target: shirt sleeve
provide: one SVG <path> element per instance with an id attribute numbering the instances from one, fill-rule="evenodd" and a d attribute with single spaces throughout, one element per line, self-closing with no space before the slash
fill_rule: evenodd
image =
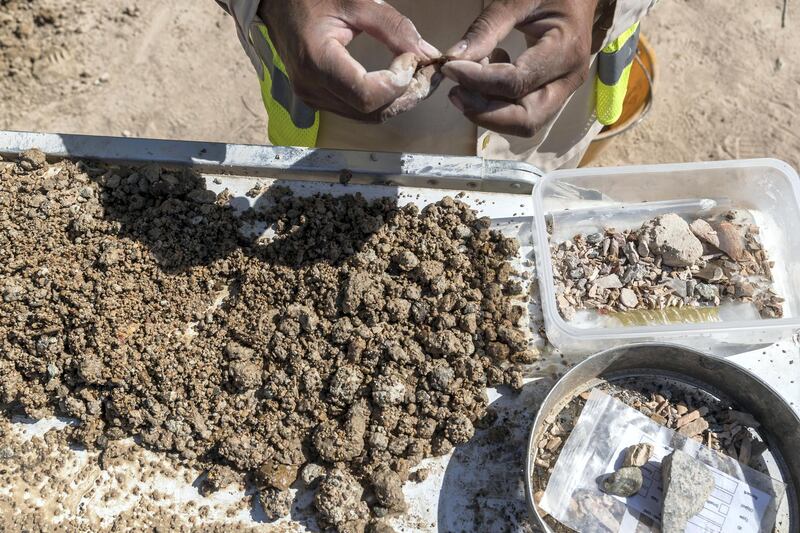
<path id="1" fill-rule="evenodd" d="M 607 30 L 604 37 L 603 48 L 623 33 L 635 23 L 643 18 L 648 12 L 659 0 L 608 0 L 611 4 L 608 9 L 611 13 L 611 17 L 606 23 Z"/>
<path id="2" fill-rule="evenodd" d="M 252 43 L 250 36 L 250 28 L 255 23 L 260 22 L 257 12 L 261 0 L 216 0 L 219 5 L 229 14 L 233 17 L 239 39 L 241 44 L 259 75 L 263 78 L 263 65 L 259 55 Z"/>

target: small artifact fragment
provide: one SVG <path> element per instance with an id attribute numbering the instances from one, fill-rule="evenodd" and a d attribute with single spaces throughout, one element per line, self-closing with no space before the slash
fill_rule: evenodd
<path id="1" fill-rule="evenodd" d="M 622 467 L 628 467 L 632 466 L 641 467 L 647 464 L 653 453 L 653 446 L 646 443 L 640 443 L 628 447 L 625 452 L 625 456 L 623 460 Z"/>
<path id="2" fill-rule="evenodd" d="M 624 497 L 629 497 L 638 493 L 642 486 L 643 482 L 643 476 L 640 468 L 635 466 L 626 466 L 610 474 L 603 479 L 601 487 L 603 491 L 607 493 Z"/>
<path id="3" fill-rule="evenodd" d="M 692 437 L 698 435 L 702 433 L 710 427 L 708 423 L 704 418 L 700 418 L 683 426 L 678 429 L 678 433 L 679 433 L 687 437 Z"/>
<path id="4" fill-rule="evenodd" d="M 638 303 L 638 298 L 635 292 L 628 288 L 623 288 L 620 293 L 620 300 L 622 304 L 629 308 L 635 308 Z"/>
<path id="5" fill-rule="evenodd" d="M 702 219 L 696 219 L 690 225 L 691 232 L 701 240 L 708 243 L 717 248 L 719 247 L 719 238 L 716 231 L 714 229 L 708 222 Z"/>
<path id="6" fill-rule="evenodd" d="M 550 439 L 545 446 L 546 451 L 555 452 L 556 449 L 557 450 L 560 445 L 562 441 L 561 437 L 556 436 Z"/>
<path id="7" fill-rule="evenodd" d="M 662 480 L 664 492 L 664 497 L 662 503 L 662 533 L 683 533 L 690 518 L 700 512 L 714 488 L 714 478 L 705 465 L 682 451 L 676 450 L 662 460 Z"/>
<path id="8" fill-rule="evenodd" d="M 719 243 L 718 248 L 736 261 L 745 261 L 751 258 L 746 249 L 746 245 L 744 237 L 737 227 L 727 221 L 722 221 L 717 226 L 716 231 L 719 238 Z"/>
<path id="9" fill-rule="evenodd" d="M 678 421 L 676 428 L 680 428 L 700 418 L 701 414 L 698 409 L 683 415 Z"/>
<path id="10" fill-rule="evenodd" d="M 643 226 L 641 232 L 647 243 L 650 251 L 661 254 L 664 265 L 675 267 L 684 267 L 694 265 L 703 254 L 702 242 L 691 232 L 688 224 L 677 214 L 670 213 L 656 218 Z"/>

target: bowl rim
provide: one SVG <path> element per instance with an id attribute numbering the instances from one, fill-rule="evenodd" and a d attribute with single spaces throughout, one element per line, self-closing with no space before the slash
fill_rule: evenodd
<path id="1" fill-rule="evenodd" d="M 800 416 L 778 392 L 760 377 L 743 367 L 723 357 L 712 355 L 680 344 L 656 342 L 644 342 L 613 347 L 594 354 L 574 366 L 556 382 L 542 401 L 530 430 L 525 448 L 525 490 L 529 511 L 535 523 L 546 533 L 553 532 L 540 514 L 535 503 L 532 481 L 537 444 L 537 434 L 553 411 L 563 409 L 563 401 L 568 398 L 567 402 L 582 392 L 579 386 L 560 392 L 558 387 L 564 387 L 576 376 L 605 362 L 611 363 L 619 356 L 624 356 L 626 352 L 633 351 L 658 349 L 671 350 L 679 353 L 678 358 L 699 357 L 700 365 L 721 365 L 738 374 L 760 390 L 759 392 L 770 396 L 775 409 L 781 409 L 792 418 L 795 431 L 800 435 Z M 800 521 L 800 502 L 797 495 L 800 490 L 800 473 L 793 480 L 792 469 L 787 463 L 787 456 L 792 463 L 792 456 L 784 449 L 772 449 L 775 457 L 787 487 L 786 495 L 789 507 L 789 519 L 795 521 L 789 523 L 787 531 L 792 531 L 791 526 Z M 717 390 L 726 395 L 730 395 L 724 388 L 716 386 L 677 370 L 641 367 L 640 369 L 657 376 L 660 371 L 670 378 L 684 377 L 688 383 L 696 383 Z M 601 379 L 607 368 L 580 382 L 582 387 L 595 379 Z M 796 454 L 794 469 L 800 471 L 800 454 Z M 551 410 L 545 411 L 544 407 L 553 403 Z M 636 369 L 627 369 L 624 371 L 633 373 Z M 766 429 L 770 424 L 761 424 Z M 677 358 L 668 360 L 672 364 Z M 789 500 L 793 495 L 796 501 Z"/>

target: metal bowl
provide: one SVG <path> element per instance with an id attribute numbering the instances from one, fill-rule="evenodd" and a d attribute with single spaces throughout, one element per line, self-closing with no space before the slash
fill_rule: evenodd
<path id="1" fill-rule="evenodd" d="M 800 418 L 780 395 L 764 381 L 735 363 L 678 345 L 647 343 L 610 349 L 590 357 L 576 366 L 560 379 L 546 397 L 535 419 L 528 442 L 525 483 L 528 505 L 535 522 L 546 532 L 552 531 L 534 505 L 532 476 L 539 442 L 547 425 L 544 421 L 552 415 L 557 415 L 573 398 L 605 381 L 613 381 L 633 377 L 659 377 L 696 387 L 717 397 L 734 403 L 742 410 L 750 413 L 761 425 L 757 432 L 769 448 L 766 454 L 771 465 L 769 474 L 787 485 L 786 496 L 779 512 L 775 532 L 800 531 L 800 501 L 798 493 L 800 484 Z"/>

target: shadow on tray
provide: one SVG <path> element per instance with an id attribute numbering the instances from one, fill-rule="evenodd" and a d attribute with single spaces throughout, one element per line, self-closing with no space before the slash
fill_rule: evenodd
<path id="1" fill-rule="evenodd" d="M 540 379 L 527 384 L 518 395 L 506 391 L 490 405 L 486 418 L 480 423 L 475 435 L 469 442 L 455 450 L 447 465 L 438 501 L 438 530 L 444 532 L 467 531 L 496 531 L 525 532 L 534 531 L 529 516 L 525 493 L 524 477 L 528 437 L 539 406 L 554 383 L 547 379 Z"/>
<path id="2" fill-rule="evenodd" d="M 287 187 L 295 182 L 277 181 L 268 187 L 255 186 L 243 197 L 224 192 L 220 195 L 206 188 L 205 178 L 189 170 L 163 170 L 154 164 L 136 169 L 121 167 L 96 170 L 94 178 L 101 187 L 100 199 L 107 217 L 119 224 L 119 236 L 142 242 L 165 271 L 175 273 L 197 266 L 206 266 L 239 250 L 269 263 L 293 266 L 319 261 L 339 264 L 359 251 L 370 237 L 384 225 L 384 216 L 397 206 L 397 188 L 383 187 L 386 196 L 372 202 L 359 195 L 347 195 L 332 209 L 313 196 L 296 195 Z M 266 233 L 272 240 L 260 239 Z"/>

